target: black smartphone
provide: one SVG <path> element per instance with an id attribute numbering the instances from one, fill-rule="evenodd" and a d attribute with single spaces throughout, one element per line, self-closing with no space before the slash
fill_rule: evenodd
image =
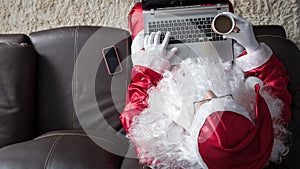
<path id="1" fill-rule="evenodd" d="M 119 56 L 117 50 L 115 46 L 108 46 L 110 47 L 103 48 L 102 51 L 103 56 L 106 66 L 107 70 L 109 75 L 113 75 L 122 72 L 122 67 Z"/>

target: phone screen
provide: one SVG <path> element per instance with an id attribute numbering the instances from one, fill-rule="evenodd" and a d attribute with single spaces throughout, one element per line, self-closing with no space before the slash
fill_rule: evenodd
<path id="1" fill-rule="evenodd" d="M 102 51 L 106 66 L 109 74 L 111 75 L 122 72 L 122 66 L 120 62 L 119 56 L 115 47 L 113 46 L 109 46 L 111 47 L 104 48 Z"/>

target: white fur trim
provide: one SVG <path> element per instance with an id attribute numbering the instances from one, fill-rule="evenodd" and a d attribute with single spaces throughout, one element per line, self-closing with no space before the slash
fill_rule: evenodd
<path id="1" fill-rule="evenodd" d="M 263 87 L 263 81 L 260 79 L 256 77 L 252 76 L 249 77 L 247 77 L 245 81 L 246 86 L 251 87 L 249 88 L 255 89 L 255 85 L 258 84 L 259 84 L 261 90 Z"/>
<path id="2" fill-rule="evenodd" d="M 134 66 L 139 65 L 139 66 L 143 66 L 151 69 L 161 74 L 165 71 L 163 70 L 169 69 L 171 66 L 170 62 L 167 60 L 161 57 L 158 56 L 157 57 L 155 53 L 143 51 L 140 51 L 132 55 L 132 61 Z"/>
<path id="3" fill-rule="evenodd" d="M 262 43 L 261 43 L 258 49 L 252 53 L 248 54 L 247 54 L 236 59 L 236 65 L 240 67 L 245 72 L 256 68 L 261 66 L 267 62 L 269 60 L 273 53 L 272 51 L 266 44 Z"/>
<path id="4" fill-rule="evenodd" d="M 132 42 L 131 49 L 131 51 L 132 55 L 133 55 L 138 52 L 142 50 L 144 47 L 144 30 L 141 31 L 137 34 Z"/>
<path id="5" fill-rule="evenodd" d="M 247 113 L 245 109 L 244 109 L 239 105 L 231 98 L 230 99 L 229 96 L 225 98 L 217 98 L 213 99 L 208 102 L 204 103 L 197 111 L 195 117 L 194 115 L 195 119 L 193 122 L 192 128 L 191 129 L 191 133 L 199 131 L 197 132 L 199 132 L 203 125 L 205 121 L 208 116 L 215 112 L 230 111 L 239 114 L 243 116 L 249 120 L 252 121 L 249 115 L 249 113 Z"/>

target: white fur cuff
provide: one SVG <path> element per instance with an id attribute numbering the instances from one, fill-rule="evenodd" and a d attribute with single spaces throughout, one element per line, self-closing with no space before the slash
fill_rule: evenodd
<path id="1" fill-rule="evenodd" d="M 267 62 L 269 60 L 273 53 L 271 49 L 266 44 L 262 43 L 261 43 L 258 49 L 252 53 L 248 54 L 247 54 L 236 59 L 236 65 L 241 68 L 245 72 L 256 68 L 261 66 Z"/>
<path id="2" fill-rule="evenodd" d="M 131 53 L 134 54 L 138 52 L 144 48 L 144 30 L 143 30 L 139 32 L 135 37 L 132 43 L 131 48 Z"/>
<path id="3" fill-rule="evenodd" d="M 255 86 L 257 83 L 260 87 L 261 90 L 263 87 L 263 81 L 260 79 L 256 77 L 252 76 L 248 77 L 247 77 L 245 81 L 245 85 L 252 89 L 253 89 L 254 92 Z"/>
<path id="4" fill-rule="evenodd" d="M 161 57 L 157 56 L 153 53 L 144 51 L 140 51 L 132 55 L 132 61 L 134 66 L 137 65 L 146 67 L 151 69 L 161 74 L 165 71 L 164 70 L 170 69 L 171 65 L 169 61 Z"/>

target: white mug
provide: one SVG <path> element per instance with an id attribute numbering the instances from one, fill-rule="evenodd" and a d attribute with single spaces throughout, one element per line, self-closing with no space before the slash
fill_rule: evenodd
<path id="1" fill-rule="evenodd" d="M 226 35 L 234 31 L 235 27 L 235 21 L 233 17 L 229 15 L 223 13 L 219 13 L 221 14 L 216 15 L 213 20 L 212 23 L 212 30 L 216 33 L 222 35 Z"/>

